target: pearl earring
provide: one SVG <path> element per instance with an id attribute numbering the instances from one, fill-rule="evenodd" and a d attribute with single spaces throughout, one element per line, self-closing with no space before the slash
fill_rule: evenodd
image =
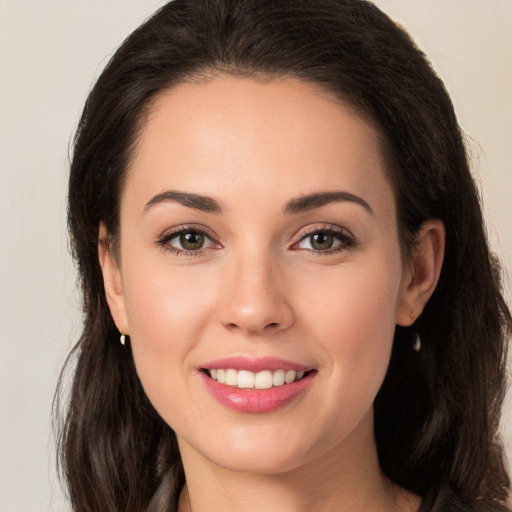
<path id="1" fill-rule="evenodd" d="M 416 334 L 415 340 L 414 341 L 412 347 L 414 351 L 419 352 L 421 349 L 421 340 L 419 334 Z"/>
<path id="2" fill-rule="evenodd" d="M 120 343 L 124 346 L 126 341 L 126 337 L 124 333 L 123 335 L 121 332 L 120 339 Z"/>

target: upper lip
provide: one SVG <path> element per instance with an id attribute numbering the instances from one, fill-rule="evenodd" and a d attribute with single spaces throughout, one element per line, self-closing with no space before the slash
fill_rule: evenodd
<path id="1" fill-rule="evenodd" d="M 273 371 L 281 369 L 285 370 L 306 371 L 312 369 L 311 367 L 302 365 L 295 362 L 270 356 L 255 358 L 250 358 L 242 356 L 235 357 L 229 357 L 218 359 L 208 362 L 201 366 L 203 369 L 226 369 L 247 370 L 255 373 L 267 370 Z"/>

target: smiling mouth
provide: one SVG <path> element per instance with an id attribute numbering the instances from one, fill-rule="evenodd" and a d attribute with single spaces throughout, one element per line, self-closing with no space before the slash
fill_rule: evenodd
<path id="1" fill-rule="evenodd" d="M 240 389 L 258 389 L 262 390 L 276 387 L 285 386 L 301 380 L 316 370 L 299 370 L 301 371 L 278 369 L 273 371 L 269 370 L 254 372 L 246 370 L 226 369 L 219 368 L 215 369 L 203 369 L 204 373 L 213 380 L 225 385 Z"/>

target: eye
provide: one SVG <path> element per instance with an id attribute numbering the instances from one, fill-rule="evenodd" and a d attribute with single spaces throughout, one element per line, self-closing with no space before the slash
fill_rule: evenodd
<path id="1" fill-rule="evenodd" d="M 197 228 L 183 227 L 179 229 L 163 235 L 159 238 L 157 242 L 166 249 L 178 254 L 195 255 L 199 253 L 203 250 L 220 246 L 213 241 L 213 239 L 208 234 Z"/>
<path id="2" fill-rule="evenodd" d="M 301 239 L 291 247 L 294 249 L 303 249 L 316 252 L 321 252 L 330 253 L 354 247 L 356 243 L 354 237 L 345 229 L 335 226 L 330 226 L 329 228 L 315 229 L 303 234 Z"/>
<path id="3" fill-rule="evenodd" d="M 301 241 L 301 248 L 304 248 L 316 250 L 326 250 L 331 249 L 340 243 L 332 234 L 327 233 L 323 232 L 321 232 L 310 235 Z"/>
<path id="4" fill-rule="evenodd" d="M 179 249 L 190 250 L 198 250 L 203 248 L 207 239 L 202 233 L 194 232 L 190 232 L 186 233 L 182 233 L 170 239 L 168 243 L 170 243 L 175 246 L 180 245 Z"/>

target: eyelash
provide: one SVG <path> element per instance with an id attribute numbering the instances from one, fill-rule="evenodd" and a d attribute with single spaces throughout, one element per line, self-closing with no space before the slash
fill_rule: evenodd
<path id="1" fill-rule="evenodd" d="M 340 242 L 338 246 L 324 250 L 319 250 L 304 248 L 302 249 L 316 256 L 328 256 L 342 251 L 354 249 L 357 246 L 358 242 L 354 236 L 347 229 L 331 224 L 325 225 L 320 228 L 318 227 L 310 228 L 300 234 L 298 241 L 292 245 L 292 249 L 296 250 L 300 250 L 299 244 L 311 236 L 320 234 L 334 237 L 334 238 Z"/>
<path id="2" fill-rule="evenodd" d="M 331 224 L 320 227 L 311 228 L 301 233 L 299 239 L 291 245 L 291 250 L 300 250 L 299 244 L 304 241 L 309 237 L 320 234 L 333 237 L 340 242 L 338 246 L 324 250 L 318 250 L 306 248 L 301 249 L 317 256 L 324 256 L 331 255 L 346 250 L 352 250 L 358 243 L 354 236 L 347 230 Z M 171 240 L 183 234 L 194 234 L 203 236 L 207 239 L 214 245 L 221 246 L 213 237 L 209 231 L 197 227 L 183 226 L 170 232 L 166 232 L 156 240 L 157 244 L 166 250 L 174 254 L 182 256 L 198 256 L 202 254 L 206 248 L 202 248 L 195 250 L 180 249 L 170 244 Z"/>
<path id="3" fill-rule="evenodd" d="M 221 246 L 214 239 L 210 232 L 199 227 L 183 226 L 171 231 L 165 233 L 158 238 L 156 242 L 164 249 L 176 255 L 191 256 L 199 256 L 204 252 L 205 248 L 194 250 L 180 249 L 169 244 L 172 239 L 184 234 L 194 234 L 203 236 L 207 239 L 214 245 Z"/>

